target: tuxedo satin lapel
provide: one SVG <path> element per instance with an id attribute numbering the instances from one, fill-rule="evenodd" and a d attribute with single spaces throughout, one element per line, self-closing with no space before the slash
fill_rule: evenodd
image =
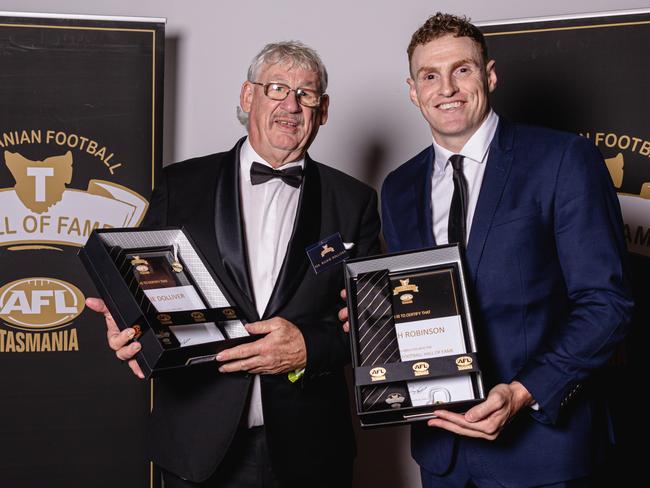
<path id="1" fill-rule="evenodd" d="M 229 283 L 225 283 L 242 309 L 247 320 L 254 321 L 259 319 L 254 305 L 252 301 L 253 295 L 249 278 L 248 265 L 240 202 L 239 172 L 240 164 L 239 157 L 241 145 L 245 139 L 243 137 L 228 154 L 221 167 L 221 171 L 216 182 L 216 193 L 214 201 L 214 218 L 211 223 L 214 230 L 212 234 L 216 240 L 216 245 L 214 249 L 218 264 Z"/>
<path id="2" fill-rule="evenodd" d="M 472 223 L 466 255 L 470 275 L 475 278 L 489 229 L 490 229 L 497 207 L 503 193 L 513 160 L 513 154 L 514 126 L 503 119 L 501 119 L 494 139 L 491 144 L 484 176 L 477 204 Z"/>
<path id="3" fill-rule="evenodd" d="M 433 233 L 432 213 L 431 204 L 431 193 L 433 162 L 433 146 L 431 146 L 429 151 L 425 153 L 422 161 L 420 175 L 415 179 L 414 184 L 415 204 L 417 216 L 417 225 L 422 243 L 422 247 L 430 247 L 435 245 L 435 239 Z"/>
<path id="4" fill-rule="evenodd" d="M 262 318 L 264 319 L 272 317 L 285 305 L 301 282 L 303 274 L 308 266 L 308 259 L 306 253 L 306 248 L 320 240 L 321 204 L 321 181 L 317 166 L 307 155 L 305 159 L 304 177 L 294 225 L 286 254 L 272 293 Z"/>

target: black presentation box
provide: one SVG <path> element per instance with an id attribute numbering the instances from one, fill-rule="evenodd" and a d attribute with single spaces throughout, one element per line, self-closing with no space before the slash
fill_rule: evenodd
<path id="1" fill-rule="evenodd" d="M 212 272 L 184 229 L 172 228 L 154 230 L 130 229 L 105 229 L 93 231 L 86 244 L 79 252 L 80 258 L 120 330 L 132 327 L 136 328 L 136 339 L 143 346 L 135 358 L 147 377 L 155 376 L 164 371 L 216 361 L 216 354 L 223 350 L 254 339 L 245 329 L 239 313 L 226 289 Z"/>
<path id="2" fill-rule="evenodd" d="M 433 418 L 435 408 L 463 412 L 484 399 L 484 390 L 476 352 L 476 345 L 463 268 L 462 253 L 457 245 L 446 245 L 414 252 L 400 253 L 348 260 L 345 265 L 346 288 L 350 313 L 350 332 L 356 408 L 362 427 L 400 424 Z"/>

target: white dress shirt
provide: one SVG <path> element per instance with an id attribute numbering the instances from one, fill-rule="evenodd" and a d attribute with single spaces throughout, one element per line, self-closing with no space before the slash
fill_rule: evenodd
<path id="1" fill-rule="evenodd" d="M 491 109 L 489 114 L 479 128 L 470 138 L 459 153 L 454 153 L 443 147 L 433 140 L 434 154 L 434 165 L 432 175 L 432 188 L 431 193 L 433 233 L 437 245 L 448 244 L 448 223 L 450 207 L 454 189 L 453 180 L 453 169 L 449 163 L 449 157 L 454 154 L 460 154 L 464 157 L 463 162 L 463 173 L 467 183 L 468 195 L 466 234 L 468 240 L 486 166 L 490 144 L 496 132 L 499 118 Z"/>
<path id="2" fill-rule="evenodd" d="M 242 145 L 240 155 L 240 184 L 241 206 L 250 277 L 256 308 L 260 317 L 262 317 L 272 293 L 286 254 L 296 216 L 300 193 L 300 188 L 295 188 L 276 178 L 257 185 L 251 185 L 250 168 L 254 161 L 271 167 L 252 147 L 247 139 Z M 248 415 L 248 426 L 252 427 L 264 424 L 259 375 L 255 375 Z M 294 166 L 304 167 L 304 159 L 283 165 L 282 169 Z"/>

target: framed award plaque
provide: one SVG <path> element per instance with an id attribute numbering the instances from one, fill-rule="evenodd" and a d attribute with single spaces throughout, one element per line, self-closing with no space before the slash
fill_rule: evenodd
<path id="1" fill-rule="evenodd" d="M 136 358 L 145 375 L 154 376 L 165 371 L 215 361 L 217 352 L 254 339 L 246 330 L 236 308 L 224 287 L 207 266 L 184 229 L 141 230 L 135 229 L 107 229 L 94 231 L 84 247 L 79 251 L 79 256 L 120 330 L 131 327 L 136 328 L 136 338 L 143 345 Z"/>
<path id="2" fill-rule="evenodd" d="M 476 351 L 476 344 L 466 290 L 461 253 L 457 245 L 447 245 L 415 252 L 402 253 L 350 260 L 345 265 L 346 285 L 350 315 L 350 334 L 355 383 L 355 402 L 362 426 L 390 425 L 432 418 L 436 408 L 462 412 L 485 398 Z"/>

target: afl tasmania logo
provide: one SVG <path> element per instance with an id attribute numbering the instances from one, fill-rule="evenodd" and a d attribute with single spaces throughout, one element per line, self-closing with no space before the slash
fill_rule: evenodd
<path id="1" fill-rule="evenodd" d="M 61 280 L 44 277 L 34 277 L 17 280 L 0 287 L 0 325 L 5 325 L 9 328 L 0 328 L 0 352 L 5 353 L 50 352 L 79 351 L 77 328 L 68 326 L 84 309 L 84 295 L 76 286 Z"/>
<path id="2" fill-rule="evenodd" d="M 17 280 L 9 283 L 0 288 L 0 318 L 10 325 L 16 328 L 28 331 L 44 331 L 56 329 L 65 326 L 80 314 L 84 307 L 84 295 L 76 286 L 61 280 L 41 277 Z"/>
<path id="3" fill-rule="evenodd" d="M 473 365 L 472 367 L 473 359 L 469 356 L 461 356 L 456 359 L 455 362 L 457 366 L 458 370 L 463 370 L 472 369 Z"/>
<path id="4" fill-rule="evenodd" d="M 386 369 L 382 367 L 373 367 L 369 372 L 371 379 L 371 381 L 376 381 L 385 380 L 386 378 Z"/>
<path id="5" fill-rule="evenodd" d="M 415 376 L 419 376 L 428 375 L 429 373 L 429 363 L 422 361 L 423 362 L 418 362 L 412 365 L 412 369 Z"/>

